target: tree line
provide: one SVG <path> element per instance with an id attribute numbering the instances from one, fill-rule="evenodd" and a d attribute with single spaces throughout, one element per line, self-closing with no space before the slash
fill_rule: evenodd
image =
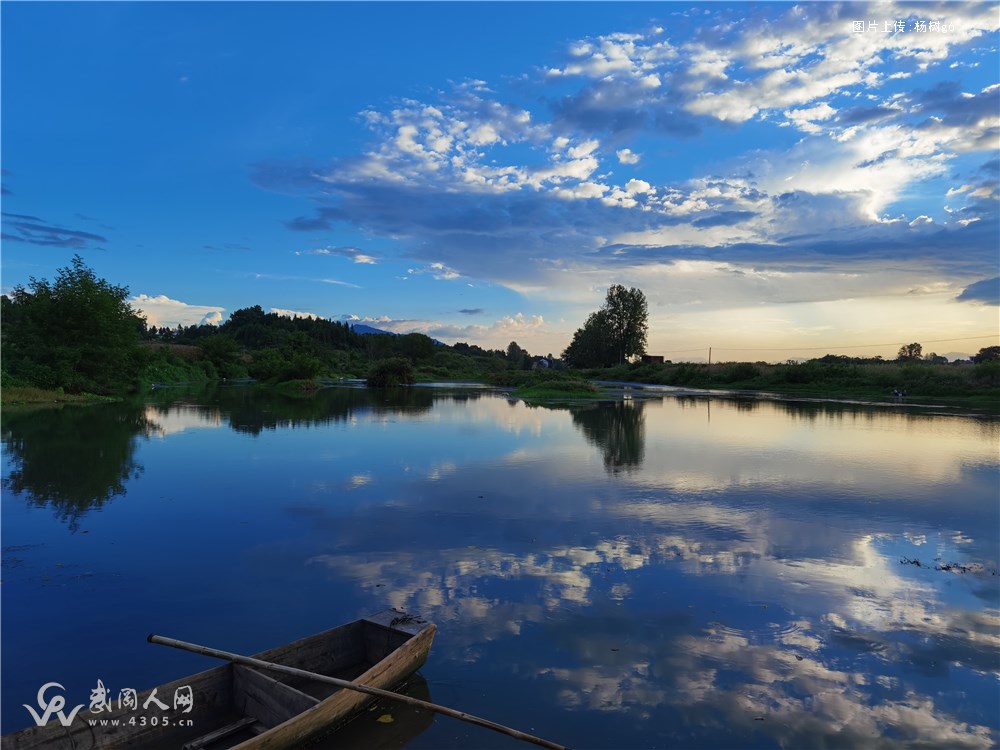
<path id="1" fill-rule="evenodd" d="M 149 326 L 141 312 L 130 305 L 128 288 L 103 280 L 76 255 L 67 267 L 58 269 L 55 281 L 31 278 L 26 286 L 18 286 L 0 299 L 0 383 L 5 387 L 25 386 L 76 393 L 119 395 L 136 390 L 143 384 L 194 379 L 249 378 L 276 382 L 321 376 L 366 375 L 375 362 L 401 357 L 431 377 L 474 377 L 514 369 L 530 369 L 541 360 L 511 341 L 506 350 L 493 350 L 462 342 L 447 347 L 423 334 L 359 334 L 348 323 L 317 318 L 291 317 L 265 312 L 259 304 L 237 310 L 221 325 Z"/>
<path id="2" fill-rule="evenodd" d="M 513 341 L 503 350 L 490 350 L 463 341 L 448 347 L 421 333 L 372 335 L 356 333 L 348 323 L 315 318 L 293 318 L 266 312 L 258 305 L 237 310 L 220 326 L 200 325 L 169 327 L 148 326 L 140 311 L 131 308 L 128 289 L 97 277 L 78 255 L 65 268 L 58 269 L 55 281 L 33 279 L 0 298 L 0 385 L 25 386 L 76 393 L 119 395 L 151 382 L 175 382 L 188 379 L 251 378 L 268 381 L 306 380 L 322 376 L 367 376 L 378 362 L 403 359 L 427 378 L 472 378 L 498 382 L 502 374 L 538 368 L 634 368 L 647 349 L 648 307 L 643 291 L 616 284 L 608 288 L 603 306 L 588 317 L 559 358 L 533 355 Z M 945 359 L 933 353 L 925 355 L 919 342 L 901 346 L 896 362 L 940 363 Z M 972 359 L 976 364 L 1000 361 L 1000 346 L 984 347 Z M 821 365 L 861 364 L 857 358 L 830 355 L 811 361 Z"/>

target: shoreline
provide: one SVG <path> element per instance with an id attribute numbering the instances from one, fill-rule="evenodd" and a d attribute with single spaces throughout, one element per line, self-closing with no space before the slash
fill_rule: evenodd
<path id="1" fill-rule="evenodd" d="M 645 383 L 634 381 L 593 380 L 596 385 L 607 389 L 617 397 L 625 395 L 636 395 L 633 391 L 646 391 L 651 394 L 678 396 L 757 399 L 772 401 L 786 401 L 821 404 L 825 403 L 861 406 L 961 410 L 961 415 L 1000 417 L 1000 403 L 992 399 L 978 399 L 974 397 L 919 397 L 881 398 L 860 393 L 855 394 L 841 393 L 826 396 L 813 393 L 787 392 L 772 389 L 704 388 Z"/>
<path id="2" fill-rule="evenodd" d="M 741 399 L 917 409 L 922 410 L 943 409 L 954 415 L 1000 418 L 1000 401 L 989 397 L 962 396 L 946 397 L 881 397 L 863 392 L 852 393 L 844 391 L 823 395 L 810 391 L 803 392 L 772 389 L 724 388 L 706 388 L 648 383 L 638 381 L 587 379 L 601 391 L 588 393 L 547 389 L 545 381 L 516 389 L 464 378 L 453 382 L 441 379 L 431 382 L 413 384 L 425 387 L 478 387 L 508 391 L 508 396 L 525 402 L 538 404 L 550 401 L 568 401 L 591 402 L 600 400 L 662 396 Z M 120 401 L 125 397 L 102 396 L 94 394 L 68 394 L 57 391 L 26 387 L 8 387 L 0 390 L 0 405 L 4 408 L 58 406 L 69 404 L 82 405 Z M 317 379 L 314 387 L 296 395 L 314 395 L 315 391 L 329 387 L 358 386 L 354 383 Z M 302 380 L 265 386 L 288 392 L 290 385 L 302 387 Z M 200 386 L 212 381 L 201 381 L 196 383 L 172 384 L 176 387 Z M 250 385 L 245 382 L 232 382 L 228 385 Z M 527 391 L 523 396 L 517 390 Z"/>

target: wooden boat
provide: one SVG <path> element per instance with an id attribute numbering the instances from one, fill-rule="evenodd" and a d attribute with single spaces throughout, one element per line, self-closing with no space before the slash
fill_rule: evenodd
<path id="1" fill-rule="evenodd" d="M 1 750 L 117 750 L 125 748 L 203 750 L 270 750 L 274 748 L 293 748 L 341 725 L 373 699 L 370 695 L 299 677 L 293 677 L 230 663 L 139 693 L 132 710 L 112 700 L 113 708 L 96 714 L 83 707 L 66 727 L 54 714 L 44 726 L 30 728 L 2 737 Z M 254 658 L 385 689 L 399 685 L 425 663 L 436 630 L 435 625 L 393 610 L 389 610 L 258 654 Z M 67 700 L 64 715 L 72 712 L 72 701 Z M 177 704 L 176 695 L 191 697 Z"/>

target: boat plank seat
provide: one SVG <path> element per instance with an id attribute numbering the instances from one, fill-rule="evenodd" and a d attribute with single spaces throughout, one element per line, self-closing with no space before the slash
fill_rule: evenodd
<path id="1" fill-rule="evenodd" d="M 234 694 L 237 698 L 237 706 L 240 711 L 269 728 L 276 726 L 316 706 L 320 700 L 255 669 L 241 665 L 234 665 L 233 677 L 234 681 Z"/>

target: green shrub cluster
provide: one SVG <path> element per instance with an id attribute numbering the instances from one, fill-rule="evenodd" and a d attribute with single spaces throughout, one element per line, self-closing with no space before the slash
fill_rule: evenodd
<path id="1" fill-rule="evenodd" d="M 206 360 L 188 360 L 178 356 L 165 346 L 147 350 L 145 364 L 140 374 L 140 382 L 143 388 L 147 389 L 153 384 L 171 384 L 214 380 L 219 377 L 213 364 Z"/>
<path id="2" fill-rule="evenodd" d="M 600 396 L 602 390 L 587 381 L 580 379 L 551 379 L 522 387 L 515 390 L 515 395 L 526 400 L 558 399 L 575 398 L 592 398 Z"/>
<path id="3" fill-rule="evenodd" d="M 59 269 L 54 282 L 32 278 L 27 288 L 18 286 L 2 298 L 2 359 L 4 371 L 26 385 L 51 390 L 62 388 L 69 393 L 117 394 L 136 389 L 145 354 L 139 334 L 144 322 L 130 306 L 128 289 L 98 278 L 79 256 L 75 256 L 69 266 Z"/>
<path id="4" fill-rule="evenodd" d="M 376 362 L 370 371 L 366 383 L 368 387 L 396 387 L 406 385 L 411 385 L 416 382 L 416 375 L 412 364 L 409 359 L 401 357 L 395 357 Z"/>

